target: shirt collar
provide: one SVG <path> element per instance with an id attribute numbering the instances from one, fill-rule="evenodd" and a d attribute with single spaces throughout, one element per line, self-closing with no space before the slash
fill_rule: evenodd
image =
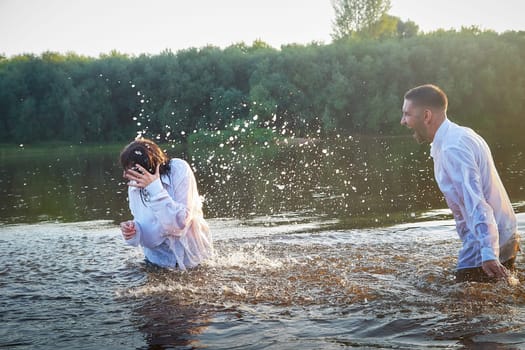
<path id="1" fill-rule="evenodd" d="M 446 117 L 445 119 L 440 126 L 437 131 L 431 144 L 431 147 L 430 154 L 433 159 L 441 149 L 443 145 L 445 137 L 446 134 L 451 124 L 450 120 Z"/>

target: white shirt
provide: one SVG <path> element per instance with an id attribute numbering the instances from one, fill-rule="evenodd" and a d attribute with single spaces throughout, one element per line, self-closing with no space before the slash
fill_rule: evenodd
<path id="1" fill-rule="evenodd" d="M 435 135 L 431 148 L 431 155 L 434 161 L 435 178 L 455 218 L 457 231 L 463 243 L 458 260 L 457 269 L 477 267 L 481 266 L 482 262 L 499 259 L 502 263 L 514 257 L 519 237 L 517 231 L 516 217 L 507 194 L 495 167 L 489 147 L 483 139 L 471 129 L 463 127 L 445 119 Z"/>
<path id="2" fill-rule="evenodd" d="M 177 267 L 182 270 L 193 267 L 213 254 L 212 238 L 207 224 L 203 217 L 202 204 L 198 191 L 194 175 L 189 165 L 184 160 L 175 158 L 170 161 L 170 171 L 147 186 L 141 193 L 141 189 L 130 186 L 128 190 L 129 206 L 134 219 L 137 234 L 126 243 L 135 246 L 141 245 L 147 260 L 162 267 Z"/>

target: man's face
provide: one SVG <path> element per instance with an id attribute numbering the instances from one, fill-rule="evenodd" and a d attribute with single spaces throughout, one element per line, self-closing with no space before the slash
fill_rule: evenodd
<path id="1" fill-rule="evenodd" d="M 402 125 L 414 131 L 413 137 L 418 143 L 431 142 L 429 135 L 427 127 L 425 123 L 425 110 L 421 107 L 414 105 L 412 101 L 405 99 L 403 105 L 402 112 L 401 125 Z"/>

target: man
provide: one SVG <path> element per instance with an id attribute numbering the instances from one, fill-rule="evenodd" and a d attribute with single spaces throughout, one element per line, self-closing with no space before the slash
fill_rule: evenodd
<path id="1" fill-rule="evenodd" d="M 517 230 L 516 217 L 507 194 L 496 170 L 489 147 L 483 139 L 471 129 L 457 125 L 447 118 L 448 99 L 445 93 L 436 85 L 422 85 L 409 90 L 404 97 L 401 124 L 414 131 L 413 135 L 417 142 L 422 143 L 426 142 L 431 143 L 431 156 L 434 162 L 435 178 L 456 221 L 456 228 L 463 245 L 459 253 L 456 274 L 457 282 L 468 281 L 488 282 L 507 277 L 514 268 L 515 258 L 519 249 L 519 237 Z"/>

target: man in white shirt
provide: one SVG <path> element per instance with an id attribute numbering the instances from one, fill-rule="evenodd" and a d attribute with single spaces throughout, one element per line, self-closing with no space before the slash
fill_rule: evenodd
<path id="1" fill-rule="evenodd" d="M 514 268 L 515 258 L 519 249 L 519 235 L 517 231 L 516 217 L 507 194 L 495 167 L 489 147 L 483 139 L 471 129 L 460 126 L 447 119 L 448 100 L 446 94 L 436 85 L 422 85 L 409 90 L 404 97 L 401 124 L 414 131 L 413 135 L 418 143 L 431 142 L 431 155 L 434 161 L 434 171 L 436 180 L 456 221 L 456 228 L 463 245 L 459 253 L 456 274 L 456 281 L 476 281 L 485 282 L 507 277 Z"/>

